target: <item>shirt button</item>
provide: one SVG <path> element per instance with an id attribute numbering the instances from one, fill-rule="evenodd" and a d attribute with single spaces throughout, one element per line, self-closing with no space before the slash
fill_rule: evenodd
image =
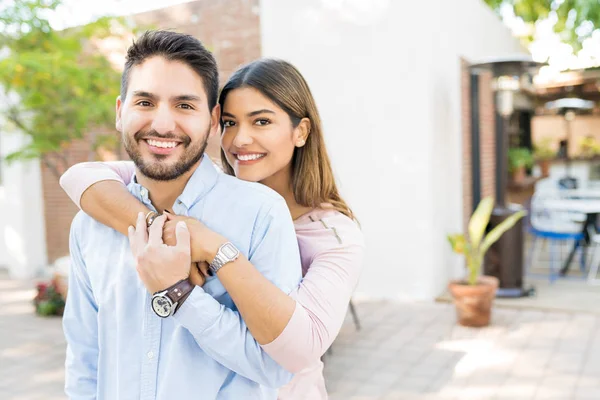
<path id="1" fill-rule="evenodd" d="M 152 351 L 150 351 L 147 353 L 147 357 L 150 359 L 152 359 L 154 355 Z"/>
<path id="2" fill-rule="evenodd" d="M 143 188 L 142 188 L 140 192 L 143 197 L 146 197 L 148 193 L 147 189 Z"/>

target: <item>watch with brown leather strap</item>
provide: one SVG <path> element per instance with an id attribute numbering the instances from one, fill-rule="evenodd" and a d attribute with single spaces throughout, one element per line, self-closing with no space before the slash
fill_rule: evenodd
<path id="1" fill-rule="evenodd" d="M 194 288 L 194 286 L 188 278 L 178 281 L 178 282 L 166 289 L 153 294 L 151 303 L 153 311 L 161 318 L 166 318 L 175 314 L 190 294 Z"/>

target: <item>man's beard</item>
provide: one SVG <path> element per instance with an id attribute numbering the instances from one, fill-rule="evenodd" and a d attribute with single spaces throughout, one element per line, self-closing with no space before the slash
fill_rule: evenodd
<path id="1" fill-rule="evenodd" d="M 178 136 L 172 133 L 161 135 L 154 131 L 139 131 L 134 134 L 133 138 L 125 133 L 123 137 L 124 146 L 129 156 L 141 173 L 152 180 L 163 181 L 173 180 L 188 172 L 202 157 L 207 146 L 210 127 L 209 127 L 204 137 L 205 138 L 192 146 L 191 139 L 187 136 Z M 178 146 L 184 146 L 183 156 L 173 164 L 167 165 L 160 162 L 170 156 L 168 155 L 151 154 L 152 162 L 145 161 L 140 151 L 140 141 L 153 138 L 162 139 L 176 139 L 182 142 Z"/>

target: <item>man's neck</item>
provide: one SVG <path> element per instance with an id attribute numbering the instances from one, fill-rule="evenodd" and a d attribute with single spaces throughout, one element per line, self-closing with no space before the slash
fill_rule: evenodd
<path id="1" fill-rule="evenodd" d="M 136 176 L 137 182 L 148 190 L 150 200 L 158 212 L 161 213 L 165 210 L 172 211 L 174 203 L 182 193 L 190 178 L 202 161 L 202 159 L 195 165 L 189 171 L 175 179 L 166 181 L 160 181 L 149 178 L 144 175 L 136 168 Z"/>

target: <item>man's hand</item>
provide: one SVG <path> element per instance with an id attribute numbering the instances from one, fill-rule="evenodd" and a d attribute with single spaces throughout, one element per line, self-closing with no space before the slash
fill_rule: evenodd
<path id="1" fill-rule="evenodd" d="M 166 218 L 164 215 L 155 219 L 148 231 L 147 229 L 144 214 L 140 212 L 136 223 L 136 227 L 130 226 L 128 230 L 130 245 L 136 264 L 136 268 L 140 277 L 148 291 L 152 294 L 165 289 L 184 279 L 189 278 L 191 261 L 190 250 L 190 235 L 185 222 L 178 223 L 175 230 L 176 238 L 176 243 L 173 247 L 163 243 L 162 234 Z"/>

